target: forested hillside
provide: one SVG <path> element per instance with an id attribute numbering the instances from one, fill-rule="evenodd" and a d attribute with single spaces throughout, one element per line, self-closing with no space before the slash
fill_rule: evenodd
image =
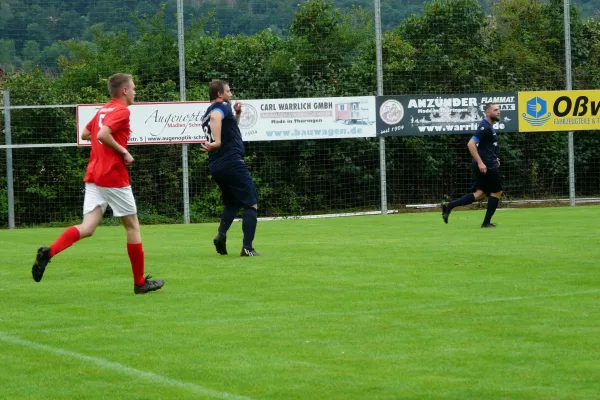
<path id="1" fill-rule="evenodd" d="M 99 0 L 95 1 L 79 0 L 0 0 L 0 67 L 7 71 L 23 70 L 28 71 L 37 66 L 49 70 L 56 69 L 58 56 L 70 54 L 65 40 L 92 41 L 94 29 L 108 31 L 122 31 L 135 35 L 139 28 L 136 23 L 136 16 L 141 17 L 155 15 L 164 3 L 166 23 L 175 23 L 176 0 Z M 302 0 L 184 0 L 186 26 L 190 26 L 200 18 L 210 16 L 213 23 L 208 27 L 212 31 L 218 31 L 219 35 L 236 34 L 251 35 L 269 27 L 277 35 L 289 35 L 289 26 Z M 410 15 L 422 13 L 424 0 L 381 0 L 382 22 L 384 29 L 391 30 Z M 343 11 L 359 6 L 370 12 L 373 8 L 373 0 L 334 0 L 332 5 Z M 600 0 L 572 0 L 584 17 L 594 16 L 600 6 Z M 484 10 L 489 12 L 495 0 L 478 0 Z"/>

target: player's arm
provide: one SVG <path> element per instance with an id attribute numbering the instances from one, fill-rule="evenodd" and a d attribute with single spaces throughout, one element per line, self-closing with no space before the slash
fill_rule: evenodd
<path id="1" fill-rule="evenodd" d="M 242 109 L 242 103 L 239 101 L 237 101 L 233 107 L 235 114 L 236 121 L 239 123 L 241 117 Z"/>
<path id="2" fill-rule="evenodd" d="M 497 146 L 496 145 L 495 151 L 496 149 L 495 153 L 497 158 L 496 157 L 496 161 L 497 167 L 500 167 L 500 165 L 499 150 Z"/>
<path id="3" fill-rule="evenodd" d="M 117 143 L 112 134 L 112 127 L 105 125 L 100 130 L 97 135 L 98 140 L 104 145 L 108 147 L 122 156 L 124 161 L 127 166 L 133 163 L 134 159 L 128 151 L 127 149 L 126 149 L 118 143 Z"/>
<path id="4" fill-rule="evenodd" d="M 81 140 L 82 140 L 86 141 L 91 140 L 91 131 L 86 128 L 85 128 L 81 135 Z"/>
<path id="5" fill-rule="evenodd" d="M 468 148 L 473 158 L 477 163 L 480 171 L 484 174 L 487 172 L 487 168 L 485 164 L 483 162 L 477 150 L 477 143 L 479 142 L 479 138 L 477 136 L 473 136 L 469 141 L 467 145 Z"/>
<path id="6" fill-rule="evenodd" d="M 223 119 L 223 112 L 220 110 L 215 110 L 211 112 L 210 119 L 210 130 L 213 141 L 211 143 L 207 142 L 201 143 L 201 150 L 205 152 L 209 152 L 218 148 L 221 146 L 222 123 Z"/>
<path id="7" fill-rule="evenodd" d="M 91 140 L 91 133 L 92 129 L 95 119 L 91 119 L 85 127 L 84 130 L 81 135 L 81 139 L 84 140 Z"/>

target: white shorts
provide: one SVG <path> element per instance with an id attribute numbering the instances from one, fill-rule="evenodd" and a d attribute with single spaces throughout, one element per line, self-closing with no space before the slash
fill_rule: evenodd
<path id="1" fill-rule="evenodd" d="M 85 195 L 83 209 L 83 215 L 93 211 L 96 207 L 101 206 L 103 214 L 106 211 L 107 205 L 111 207 L 114 216 L 119 217 L 137 214 L 137 209 L 131 187 L 111 188 L 100 187 L 92 183 L 85 183 Z"/>

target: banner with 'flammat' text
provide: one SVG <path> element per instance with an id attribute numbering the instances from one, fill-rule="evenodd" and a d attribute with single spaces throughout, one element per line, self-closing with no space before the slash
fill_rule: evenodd
<path id="1" fill-rule="evenodd" d="M 501 120 L 494 125 L 496 132 L 517 132 L 518 125 L 517 102 L 517 92 L 497 92 L 489 93 L 446 95 L 393 96 L 381 96 L 376 98 L 377 110 L 377 135 L 382 136 L 408 136 L 476 133 L 478 123 L 484 118 L 484 107 L 486 103 L 494 103 L 499 105 L 501 112 Z"/>

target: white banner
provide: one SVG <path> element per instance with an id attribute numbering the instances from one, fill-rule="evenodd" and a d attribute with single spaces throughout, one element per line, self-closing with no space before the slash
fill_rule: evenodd
<path id="1" fill-rule="evenodd" d="M 250 100 L 240 100 L 242 104 L 242 114 L 239 124 L 244 141 L 259 141 L 376 137 L 376 112 L 374 96 L 354 97 Z M 131 114 L 131 134 L 128 144 L 159 144 L 198 143 L 207 140 L 201 126 L 201 118 L 210 104 L 206 102 L 178 102 L 176 103 L 137 103 L 129 107 Z M 90 145 L 90 141 L 82 141 L 80 137 L 86 126 L 102 105 L 77 105 L 78 145 Z"/>
<path id="2" fill-rule="evenodd" d="M 130 117 L 131 133 L 128 144 L 160 144 L 195 143 L 207 141 L 201 125 L 201 118 L 210 104 L 209 102 L 183 102 L 181 103 L 137 103 L 129 107 L 131 113 Z M 103 105 L 77 105 L 77 114 L 78 135 L 77 140 L 78 145 L 91 145 L 91 141 L 81 141 L 81 134 L 89 122 Z"/>
<path id="3" fill-rule="evenodd" d="M 240 122 L 240 127 L 245 141 L 262 141 L 316 139 L 369 137 L 376 137 L 376 112 L 374 96 L 355 97 L 313 98 L 285 99 L 247 100 L 241 100 L 243 113 Z"/>

